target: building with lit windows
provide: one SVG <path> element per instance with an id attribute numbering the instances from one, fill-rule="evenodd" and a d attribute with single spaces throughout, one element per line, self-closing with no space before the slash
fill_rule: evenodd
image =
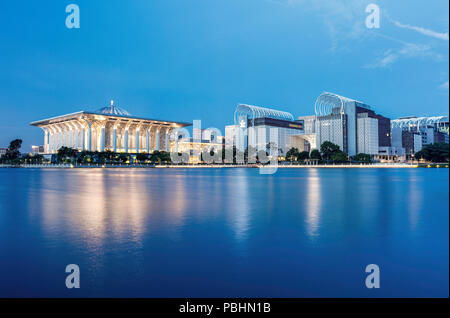
<path id="1" fill-rule="evenodd" d="M 234 119 L 234 125 L 225 126 L 225 146 L 229 148 L 234 146 L 242 152 L 249 147 L 260 150 L 268 150 L 271 143 L 277 144 L 280 156 L 284 155 L 292 147 L 303 148 L 303 139 L 294 138 L 304 133 L 302 120 L 294 120 L 294 116 L 287 112 L 258 106 L 243 104 L 238 104 L 235 110 Z"/>
<path id="2" fill-rule="evenodd" d="M 180 139 L 176 144 L 176 148 L 173 150 L 178 153 L 189 153 L 189 161 L 187 162 L 194 164 L 202 162 L 202 154 L 211 152 L 215 153 L 218 159 L 217 163 L 222 161 L 221 150 L 222 152 L 223 145 L 222 141 L 213 141 L 209 139 L 204 139 L 198 140 L 194 138 L 186 139 Z"/>
<path id="3" fill-rule="evenodd" d="M 406 155 L 411 156 L 422 149 L 424 145 L 442 142 L 449 143 L 449 116 L 434 116 L 432 117 L 405 117 L 394 120 L 391 121 L 391 125 L 392 143 L 397 147 L 402 147 L 405 149 Z"/>
<path id="4" fill-rule="evenodd" d="M 361 153 L 373 155 L 378 155 L 380 148 L 391 147 L 390 128 L 390 119 L 375 113 L 370 106 L 359 101 L 338 95 L 333 93 L 325 92 L 318 97 L 315 104 L 315 111 L 316 115 L 315 126 L 316 142 L 318 149 L 324 141 L 329 141 L 339 146 L 341 150 L 351 156 Z"/>
<path id="5" fill-rule="evenodd" d="M 31 148 L 32 149 L 31 152 L 33 154 L 44 154 L 45 152 L 45 147 L 41 145 L 32 145 Z"/>
<path id="6" fill-rule="evenodd" d="M 39 127 L 44 130 L 44 152 L 47 154 L 57 153 L 58 149 L 64 146 L 76 149 L 80 151 L 107 151 L 130 153 L 138 153 L 143 152 L 150 153 L 155 150 L 159 150 L 170 151 L 171 147 L 175 147 L 176 140 L 170 140 L 171 133 L 173 129 L 189 126 L 189 123 L 145 118 L 133 116 L 126 111 L 114 105 L 112 100 L 110 105 L 93 112 L 83 111 L 59 116 L 37 121 L 31 123 L 31 125 Z"/>

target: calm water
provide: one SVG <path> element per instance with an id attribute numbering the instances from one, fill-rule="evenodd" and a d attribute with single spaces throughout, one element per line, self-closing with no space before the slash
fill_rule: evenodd
<path id="1" fill-rule="evenodd" d="M 449 296 L 449 169 L 281 169 L 274 175 L 259 175 L 257 169 L 194 169 L 190 170 L 90 169 L 54 170 L 0 169 L 0 296 L 40 296 L 211 297 L 239 296 L 276 297 L 388 297 Z M 72 263 L 79 264 L 81 271 L 81 289 L 68 291 L 65 286 L 65 266 Z M 381 288 L 377 290 L 365 288 L 365 266 L 372 263 L 379 264 L 381 271 Z"/>

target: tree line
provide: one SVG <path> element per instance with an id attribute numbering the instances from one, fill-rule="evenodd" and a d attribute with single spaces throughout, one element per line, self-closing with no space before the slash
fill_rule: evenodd
<path id="1" fill-rule="evenodd" d="M 16 139 L 11 141 L 9 146 L 6 150 L 6 152 L 0 159 L 0 163 L 5 164 L 11 164 L 15 165 L 26 164 L 39 164 L 43 162 L 44 158 L 42 155 L 38 154 L 33 155 L 31 154 L 22 155 L 20 152 L 20 149 L 22 145 L 22 139 Z"/>
<path id="2" fill-rule="evenodd" d="M 161 151 L 155 151 L 151 154 L 143 153 L 134 154 L 134 155 L 127 153 L 117 153 L 109 151 L 100 152 L 96 151 L 79 151 L 76 149 L 62 146 L 64 147 L 59 148 L 56 155 L 52 155 L 52 163 L 90 164 L 122 164 L 135 163 L 160 164 L 171 163 L 170 153 Z M 29 154 L 23 155 L 19 152 L 22 145 L 22 139 L 14 139 L 10 144 L 5 153 L 0 159 L 0 163 L 17 165 L 24 164 L 41 164 L 47 161 L 41 154 Z"/>
<path id="3" fill-rule="evenodd" d="M 171 163 L 170 153 L 163 151 L 155 151 L 151 154 L 145 153 L 139 153 L 135 154 L 114 152 L 107 150 L 102 152 L 94 151 L 82 151 L 80 152 L 76 149 L 65 147 L 61 147 L 58 151 L 55 159 L 57 163 L 87 164 L 162 164 Z"/>
<path id="4" fill-rule="evenodd" d="M 425 145 L 421 150 L 416 153 L 415 153 L 414 157 L 419 160 L 422 159 L 426 161 L 437 163 L 440 163 L 449 162 L 449 144 L 445 143 L 432 143 L 434 144 Z"/>
<path id="5" fill-rule="evenodd" d="M 298 152 L 300 151 L 296 148 L 291 148 L 286 154 L 286 160 L 292 162 L 296 162 L 303 163 L 308 160 L 312 159 L 317 161 L 322 164 L 327 163 L 345 163 L 349 162 L 368 163 L 372 163 L 372 158 L 370 154 L 360 153 L 354 156 L 349 156 L 338 147 L 340 146 L 328 141 L 321 143 L 320 150 L 314 148 L 310 153 L 307 151 Z"/>
<path id="6" fill-rule="evenodd" d="M 79 151 L 75 149 L 67 147 L 58 148 L 57 155 L 52 156 L 52 163 L 93 164 L 171 164 L 170 152 L 160 151 L 155 151 L 150 154 L 146 153 L 139 153 L 135 154 L 106 151 L 101 152 L 95 151 Z M 371 154 L 360 153 L 354 156 L 349 156 L 341 150 L 339 146 L 329 141 L 326 141 L 320 145 L 320 150 L 314 148 L 311 152 L 305 151 L 300 151 L 296 148 L 292 148 L 287 151 L 285 155 L 285 161 L 303 163 L 309 160 L 315 160 L 321 163 L 345 163 L 350 162 L 369 163 L 373 162 Z M 39 154 L 31 154 L 21 155 L 20 150 L 22 143 L 22 139 L 16 139 L 11 142 L 5 153 L 0 159 L 0 163 L 13 164 L 39 164 L 45 161 L 44 157 Z M 433 143 L 425 146 L 413 156 L 418 160 L 422 159 L 428 162 L 440 163 L 449 162 L 449 144 L 445 143 Z M 259 163 L 258 152 L 254 148 L 248 147 L 243 154 L 244 160 L 248 164 L 250 158 L 254 158 Z M 237 163 L 236 160 L 239 151 L 234 145 L 233 150 L 233 163 Z M 225 152 L 223 148 L 219 153 L 219 158 L 225 159 Z M 268 144 L 266 154 L 269 155 L 270 144 Z M 279 149 L 279 155 L 283 155 L 282 149 Z M 215 153 L 210 150 L 211 157 Z M 205 154 L 201 154 L 201 162 Z"/>

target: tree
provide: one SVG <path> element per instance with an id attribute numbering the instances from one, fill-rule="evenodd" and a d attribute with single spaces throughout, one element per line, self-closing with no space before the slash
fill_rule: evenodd
<path id="1" fill-rule="evenodd" d="M 109 150 L 105 150 L 107 151 L 100 152 L 99 151 L 97 155 L 98 157 L 98 161 L 103 164 L 106 163 L 110 163 L 114 161 L 117 155 L 117 154 Z"/>
<path id="2" fill-rule="evenodd" d="M 310 158 L 312 159 L 321 160 L 322 158 L 320 153 L 319 150 L 315 149 L 313 149 L 310 154 Z"/>
<path id="3" fill-rule="evenodd" d="M 86 155 L 85 157 L 84 155 L 83 162 L 84 163 L 92 163 L 93 161 L 92 156 L 90 155 Z"/>
<path id="4" fill-rule="evenodd" d="M 20 139 L 16 139 L 12 141 L 11 141 L 9 146 L 4 156 L 4 160 L 7 161 L 16 161 L 19 159 L 20 155 L 20 149 L 22 144 L 22 140 Z"/>
<path id="5" fill-rule="evenodd" d="M 162 162 L 167 163 L 171 163 L 171 160 L 170 153 L 165 151 L 161 151 L 159 154 L 159 158 L 160 158 Z"/>
<path id="6" fill-rule="evenodd" d="M 287 151 L 286 156 L 286 160 L 289 161 L 296 161 L 298 160 L 299 152 L 297 148 L 291 148 L 291 149 Z"/>
<path id="7" fill-rule="evenodd" d="M 149 155 L 146 153 L 140 153 L 136 154 L 136 160 L 139 162 L 144 162 L 149 159 Z"/>
<path id="8" fill-rule="evenodd" d="M 22 158 L 22 160 L 24 163 L 31 164 L 40 164 L 43 162 L 44 158 L 41 154 L 28 154 Z"/>
<path id="9" fill-rule="evenodd" d="M 338 152 L 333 153 L 331 157 L 331 160 L 334 162 L 346 162 L 348 161 L 348 157 L 345 153 L 341 151 L 336 151 Z"/>
<path id="10" fill-rule="evenodd" d="M 129 158 L 128 154 L 124 153 L 120 153 L 118 158 L 119 162 L 124 163 L 126 163 L 129 159 Z"/>
<path id="11" fill-rule="evenodd" d="M 363 153 L 360 153 L 358 154 L 352 158 L 355 161 L 365 163 L 370 163 L 371 161 L 371 155 Z"/>
<path id="12" fill-rule="evenodd" d="M 443 143 L 433 143 L 435 144 L 430 144 L 423 147 L 420 151 L 415 154 L 416 159 L 424 159 L 431 162 L 448 162 L 449 160 L 449 144 Z"/>
<path id="13" fill-rule="evenodd" d="M 310 156 L 308 151 L 303 151 L 299 153 L 297 157 L 297 158 L 299 161 L 303 161 L 307 159 L 309 159 Z"/>
<path id="14" fill-rule="evenodd" d="M 69 161 L 69 162 L 73 159 L 77 157 L 78 153 L 78 150 L 76 149 L 71 148 L 63 146 L 64 147 L 59 148 L 57 154 L 57 158 L 58 162 L 67 162 L 68 159 Z"/>
<path id="15" fill-rule="evenodd" d="M 150 157 L 153 162 L 156 162 L 160 164 L 165 163 L 171 163 L 170 153 L 169 152 L 161 151 L 154 151 L 151 155 L 151 157 Z"/>
<path id="16" fill-rule="evenodd" d="M 331 160 L 332 156 L 340 151 L 340 150 L 339 146 L 335 144 L 328 141 L 324 141 L 320 147 L 320 150 L 322 154 L 322 157 L 326 160 Z"/>

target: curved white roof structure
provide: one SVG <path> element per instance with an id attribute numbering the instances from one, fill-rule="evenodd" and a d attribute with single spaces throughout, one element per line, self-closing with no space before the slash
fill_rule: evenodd
<path id="1" fill-rule="evenodd" d="M 357 106 L 362 106 L 366 108 L 370 109 L 370 107 L 359 101 L 342 96 L 333 93 L 327 92 L 323 92 L 317 99 L 315 103 L 315 112 L 316 116 L 325 116 L 331 114 L 334 108 L 340 108 L 340 113 L 345 113 L 345 104 L 349 102 L 356 102 L 361 104 Z"/>
<path id="2" fill-rule="evenodd" d="M 132 116 L 124 110 L 114 106 L 111 100 L 111 105 L 94 112 L 83 111 L 67 114 L 32 122 L 31 125 L 39 127 L 44 130 L 44 145 L 45 153 L 50 154 L 57 153 L 58 149 L 63 146 L 81 150 L 102 152 L 107 150 L 115 152 L 136 153 L 143 152 L 150 153 L 150 151 L 163 149 L 170 151 L 170 132 L 181 127 L 186 127 L 192 124 L 187 123 L 145 118 Z M 132 137 L 137 142 L 132 142 Z M 165 148 L 160 148 L 162 144 Z"/>
<path id="3" fill-rule="evenodd" d="M 238 104 L 235 111 L 234 118 L 235 124 L 238 124 L 239 120 L 239 117 L 244 116 L 248 118 L 253 120 L 257 118 L 270 118 L 284 120 L 293 121 L 294 117 L 291 113 L 263 107 L 251 105 L 243 104 Z"/>
<path id="4" fill-rule="evenodd" d="M 100 114 L 111 115 L 127 116 L 131 116 L 132 115 L 125 110 L 118 107 L 114 106 L 114 102 L 112 99 L 111 102 L 110 106 L 107 106 L 103 107 L 96 111 L 96 112 Z"/>
<path id="5" fill-rule="evenodd" d="M 429 126 L 434 125 L 440 126 L 444 124 L 448 124 L 449 120 L 449 116 L 435 116 L 431 117 L 420 117 L 402 118 L 394 120 L 391 120 L 391 128 L 399 128 L 411 130 L 414 129 L 420 132 L 420 130 Z"/>

